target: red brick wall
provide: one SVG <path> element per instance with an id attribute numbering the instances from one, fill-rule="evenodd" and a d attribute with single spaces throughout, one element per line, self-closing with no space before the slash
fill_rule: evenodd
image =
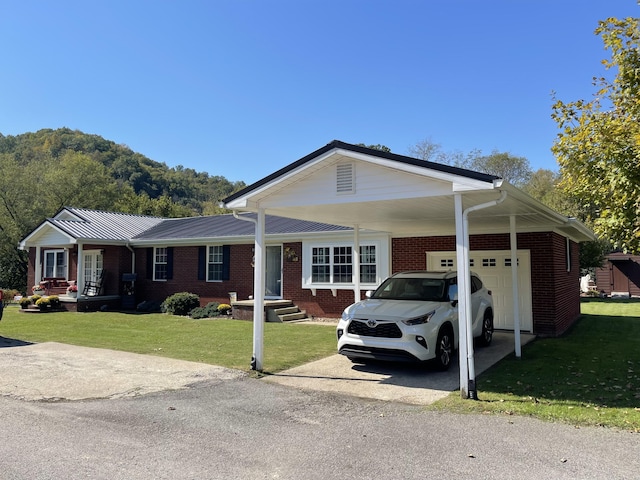
<path id="1" fill-rule="evenodd" d="M 139 281 L 136 285 L 136 299 L 138 303 L 145 300 L 162 301 L 168 296 L 178 292 L 187 292 L 194 293 L 200 296 L 200 302 L 203 306 L 210 302 L 229 303 L 230 299 L 229 292 L 236 292 L 239 300 L 246 299 L 253 294 L 253 268 L 251 264 L 253 259 L 253 244 L 230 246 L 230 280 L 218 282 L 208 282 L 204 280 L 198 280 L 198 246 L 174 247 L 173 254 L 173 278 L 166 281 L 154 281 L 147 277 L 147 248 L 136 248 L 136 269 Z"/>
<path id="2" fill-rule="evenodd" d="M 579 269 L 579 252 L 577 243 L 571 242 L 571 272 L 566 271 L 566 258 L 565 237 L 551 232 L 525 233 L 517 235 L 518 249 L 529 249 L 531 257 L 532 306 L 534 333 L 543 336 L 554 336 L 562 334 L 577 320 L 580 314 Z M 396 238 L 392 239 L 392 274 L 399 271 L 426 268 L 426 251 L 455 251 L 455 235 L 442 237 L 426 237 Z M 495 234 L 493 235 L 471 235 L 469 241 L 471 250 L 505 250 L 510 248 L 509 234 Z"/>
<path id="3" fill-rule="evenodd" d="M 530 250 L 532 270 L 532 301 L 534 333 L 545 336 L 561 335 L 577 320 L 580 310 L 578 245 L 571 242 L 571 272 L 566 271 L 565 237 L 554 233 L 546 232 L 518 234 L 518 248 Z M 229 292 L 237 292 L 237 299 L 246 299 L 253 294 L 253 244 L 230 245 L 231 264 L 229 281 L 209 282 L 198 280 L 198 247 L 174 247 L 173 279 L 158 283 L 146 278 L 147 248 L 135 249 L 136 269 L 139 280 L 136 285 L 136 301 L 151 300 L 162 301 L 173 293 L 185 291 L 199 294 L 202 306 L 211 301 L 229 303 Z M 338 290 L 335 298 L 330 290 L 317 290 L 315 297 L 311 291 L 302 289 L 302 242 L 292 242 L 283 244 L 297 253 L 298 260 L 283 258 L 283 298 L 292 301 L 310 315 L 319 316 L 338 317 L 344 308 L 353 302 L 353 290 Z M 405 270 L 426 268 L 426 251 L 455 251 L 455 236 L 431 237 L 392 238 L 392 273 Z M 103 249 L 107 276 L 104 294 L 120 294 L 122 274 L 131 272 L 131 252 L 124 247 L 93 245 L 86 245 L 84 249 Z M 475 250 L 509 250 L 509 234 L 470 236 L 470 249 Z M 29 286 L 34 283 L 35 248 L 29 250 Z M 77 256 L 70 255 L 70 270 L 75 278 Z"/>

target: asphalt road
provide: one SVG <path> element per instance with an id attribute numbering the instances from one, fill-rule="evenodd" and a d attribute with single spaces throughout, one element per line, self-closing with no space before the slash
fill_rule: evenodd
<path id="1" fill-rule="evenodd" d="M 422 407 L 291 388 L 245 376 L 232 379 L 208 380 L 186 389 L 152 393 L 143 396 L 69 402 L 32 402 L 6 397 L 0 398 L 0 478 L 7 480 L 22 479 L 250 479 L 414 479 L 437 478 L 497 479 L 638 479 L 639 438 L 637 434 L 545 423 L 528 418 L 474 415 L 456 415 L 426 412 Z"/>

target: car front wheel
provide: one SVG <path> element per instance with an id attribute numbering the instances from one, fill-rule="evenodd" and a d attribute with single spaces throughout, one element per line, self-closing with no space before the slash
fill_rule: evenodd
<path id="1" fill-rule="evenodd" d="M 482 325 L 482 332 L 479 338 L 479 343 L 483 346 L 487 346 L 491 344 L 494 329 L 493 322 L 493 315 L 489 312 L 485 312 L 485 313 Z"/>
<path id="2" fill-rule="evenodd" d="M 453 334 L 450 328 L 446 327 L 440 330 L 437 338 L 436 349 L 436 356 L 435 361 L 438 368 L 443 371 L 448 369 L 451 364 L 453 357 Z"/>

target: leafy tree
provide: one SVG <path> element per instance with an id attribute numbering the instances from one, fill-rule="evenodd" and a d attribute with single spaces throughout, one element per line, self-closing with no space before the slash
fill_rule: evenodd
<path id="1" fill-rule="evenodd" d="M 489 155 L 472 157 L 464 164 L 465 168 L 497 176 L 516 186 L 521 186 L 527 183 L 532 173 L 529 162 L 525 157 L 521 157 L 515 156 L 507 152 L 500 152 L 495 150 Z"/>
<path id="2" fill-rule="evenodd" d="M 53 216 L 60 208 L 67 206 L 118 211 L 167 217 L 180 217 L 208 213 L 219 213 L 219 200 L 246 186 L 243 182 L 231 182 L 221 176 L 214 176 L 183 167 L 169 168 L 166 164 L 154 161 L 128 148 L 98 136 L 66 128 L 56 130 L 46 129 L 14 136 L 0 135 L 0 285 L 26 291 L 27 254 L 17 249 L 18 242 L 46 218 Z"/>
<path id="3" fill-rule="evenodd" d="M 581 207 L 597 234 L 612 241 L 614 247 L 637 254 L 640 250 L 640 40 L 639 18 L 618 19 L 610 18 L 601 22 L 594 33 L 601 36 L 606 49 L 611 52 L 611 59 L 602 61 L 607 69 L 618 69 L 611 80 L 603 77 L 593 80 L 597 90 L 591 101 L 579 100 L 567 103 L 558 100 L 554 103 L 552 116 L 561 130 L 552 149 L 560 165 L 562 174 L 562 188 L 572 196 L 580 199 Z"/>
<path id="4" fill-rule="evenodd" d="M 390 148 L 384 145 L 379 144 L 375 144 L 367 145 L 363 143 L 359 143 L 358 146 L 360 146 L 385 152 L 388 153 L 392 152 Z"/>

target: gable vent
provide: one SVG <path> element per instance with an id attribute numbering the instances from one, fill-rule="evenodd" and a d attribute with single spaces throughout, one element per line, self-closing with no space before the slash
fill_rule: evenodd
<path id="1" fill-rule="evenodd" d="M 336 176 L 336 193 L 341 194 L 346 194 L 355 193 L 354 173 L 355 167 L 353 163 L 347 164 L 341 164 L 337 165 Z"/>

